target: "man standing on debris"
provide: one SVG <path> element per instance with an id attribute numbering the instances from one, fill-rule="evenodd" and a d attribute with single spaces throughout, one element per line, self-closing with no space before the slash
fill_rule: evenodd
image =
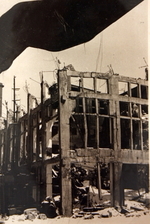
<path id="1" fill-rule="evenodd" d="M 42 201 L 41 205 L 42 213 L 43 213 L 49 218 L 53 218 L 57 216 L 56 210 L 56 206 L 54 201 L 53 200 L 50 196 L 47 196 L 44 201 Z"/>

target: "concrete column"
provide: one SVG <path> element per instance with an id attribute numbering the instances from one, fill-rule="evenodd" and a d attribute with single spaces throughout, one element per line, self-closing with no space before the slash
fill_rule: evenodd
<path id="1" fill-rule="evenodd" d="M 52 197 L 52 164 L 47 164 L 46 167 L 46 196 L 48 196 Z"/>
<path id="2" fill-rule="evenodd" d="M 59 97 L 59 141 L 61 157 L 60 170 L 61 168 L 61 211 L 63 216 L 70 217 L 72 214 L 72 190 L 71 175 L 70 170 L 71 166 L 70 161 L 70 128 L 69 121 L 71 113 L 72 106 L 71 102 L 72 103 L 69 99 L 68 94 L 69 82 L 66 71 L 59 71 L 58 78 L 58 85 L 59 91 L 58 89 Z"/>
<path id="3" fill-rule="evenodd" d="M 113 206 L 117 208 L 119 208 L 123 206 L 124 202 L 124 192 L 122 180 L 122 163 L 120 162 L 113 162 L 115 163 L 110 163 L 110 183 L 111 199 L 111 206 Z"/>

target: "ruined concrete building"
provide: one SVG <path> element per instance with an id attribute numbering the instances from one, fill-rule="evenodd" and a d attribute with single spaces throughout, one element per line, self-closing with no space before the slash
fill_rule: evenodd
<path id="1" fill-rule="evenodd" d="M 106 163 L 109 167 L 109 179 L 111 195 L 111 205 L 116 207 L 124 205 L 124 189 L 128 188 L 137 189 L 144 187 L 148 192 L 149 188 L 149 167 L 148 122 L 148 81 L 146 80 L 125 77 L 110 73 L 80 72 L 65 70 L 58 71 L 58 83 L 49 88 L 50 98 L 45 101 L 42 96 L 41 104 L 32 109 L 32 97 L 28 95 L 28 112 L 15 123 L 11 124 L 7 127 L 0 131 L 0 140 L 1 182 L 0 186 L 1 190 L 1 211 L 9 207 L 30 206 L 36 203 L 40 203 L 47 195 L 54 196 L 58 194 L 61 196 L 61 213 L 65 216 L 70 216 L 72 213 L 72 205 L 73 201 L 72 192 L 72 175 L 71 166 L 86 167 L 89 171 L 96 167 L 98 175 L 97 178 L 99 189 L 101 188 L 100 165 Z M 58 176 L 57 168 L 59 168 L 59 181 L 52 177 Z M 138 170 L 141 170 L 140 174 Z"/>

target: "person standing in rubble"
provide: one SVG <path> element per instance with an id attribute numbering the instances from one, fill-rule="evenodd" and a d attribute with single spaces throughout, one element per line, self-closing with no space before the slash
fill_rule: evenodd
<path id="1" fill-rule="evenodd" d="M 50 196 L 47 196 L 43 202 L 42 200 L 41 207 L 42 213 L 43 213 L 49 218 L 55 218 L 57 216 L 56 209 L 57 209 L 54 201 Z"/>

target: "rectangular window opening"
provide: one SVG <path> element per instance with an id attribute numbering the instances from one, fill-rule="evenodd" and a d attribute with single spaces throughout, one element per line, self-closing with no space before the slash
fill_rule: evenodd
<path id="1" fill-rule="evenodd" d="M 132 137 L 133 135 L 133 149 L 138 150 L 142 149 L 141 148 L 141 145 L 140 138 L 141 140 L 140 135 L 140 121 L 136 120 L 133 120 L 132 123 L 133 133 Z"/>
<path id="2" fill-rule="evenodd" d="M 135 84 L 131 83 L 131 97 L 137 97 L 135 98 L 139 97 L 138 84 Z"/>
<path id="3" fill-rule="evenodd" d="M 85 137 L 84 120 L 84 116 L 82 115 L 72 115 L 70 118 L 70 148 L 72 149 L 79 148 L 83 148 L 84 146 Z"/>
<path id="4" fill-rule="evenodd" d="M 86 113 L 96 113 L 96 104 L 95 99 L 85 98 L 86 108 Z"/>
<path id="5" fill-rule="evenodd" d="M 98 79 L 97 77 L 97 87 L 96 85 L 97 92 L 102 93 L 108 94 L 108 81 L 104 79 Z"/>
<path id="6" fill-rule="evenodd" d="M 106 117 L 99 117 L 99 147 L 102 148 L 111 148 L 110 133 L 110 119 Z"/>
<path id="7" fill-rule="evenodd" d="M 120 95 L 125 96 L 129 96 L 128 83 L 126 82 L 118 82 L 119 94 Z"/>
<path id="8" fill-rule="evenodd" d="M 143 142 L 143 149 L 145 150 L 149 150 L 149 146 L 148 133 L 148 121 L 147 120 L 143 120 L 142 123 L 142 128 Z"/>
<path id="9" fill-rule="evenodd" d="M 109 115 L 109 100 L 99 100 L 98 98 L 98 108 L 99 114 L 108 115 Z"/>
<path id="10" fill-rule="evenodd" d="M 132 103 L 132 117 L 139 117 L 139 105 L 134 103 Z"/>
<path id="11" fill-rule="evenodd" d="M 141 85 L 141 98 L 144 99 L 148 99 L 148 86 Z"/>
<path id="12" fill-rule="evenodd" d="M 79 113 L 83 113 L 83 99 L 80 97 L 76 99 L 76 106 L 74 112 Z"/>
<path id="13" fill-rule="evenodd" d="M 71 91 L 75 91 L 80 92 L 81 82 L 81 81 L 80 77 L 71 77 Z"/>
<path id="14" fill-rule="evenodd" d="M 90 90 L 94 91 L 94 85 L 93 78 L 83 78 L 83 87 L 85 92 L 89 90 L 90 92 Z"/>
<path id="15" fill-rule="evenodd" d="M 147 114 L 148 116 L 148 105 L 141 105 L 142 114 Z"/>
<path id="16" fill-rule="evenodd" d="M 97 148 L 97 142 L 96 127 L 96 116 L 92 116 L 88 115 L 85 117 L 87 117 L 87 121 L 88 137 L 87 146 L 90 147 Z"/>
<path id="17" fill-rule="evenodd" d="M 121 119 L 121 149 L 130 149 L 131 147 L 131 138 L 130 134 L 131 136 L 130 124 L 130 120 L 128 119 Z"/>
<path id="18" fill-rule="evenodd" d="M 120 116 L 130 116 L 130 106 L 128 102 L 120 102 Z"/>

